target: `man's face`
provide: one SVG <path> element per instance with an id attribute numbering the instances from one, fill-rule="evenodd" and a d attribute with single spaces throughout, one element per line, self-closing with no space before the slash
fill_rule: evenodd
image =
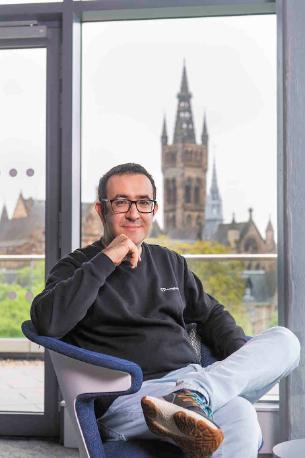
<path id="1" fill-rule="evenodd" d="M 101 204 L 97 201 L 96 209 L 100 216 L 104 226 L 104 237 L 106 242 L 110 243 L 117 235 L 124 234 L 138 246 L 139 246 L 148 235 L 152 225 L 153 217 L 157 210 L 157 204 L 153 213 L 139 213 L 135 205 L 131 205 L 130 210 L 126 213 L 113 213 L 109 201 L 106 205 L 106 213 Z M 114 175 L 110 177 L 107 183 L 107 199 L 111 200 L 118 198 L 124 198 L 132 200 L 145 199 L 153 199 L 153 190 L 151 182 L 145 175 L 139 174 L 126 174 L 124 175 Z"/>

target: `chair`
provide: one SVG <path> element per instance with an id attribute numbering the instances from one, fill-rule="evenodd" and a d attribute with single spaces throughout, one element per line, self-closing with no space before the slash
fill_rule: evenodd
<path id="1" fill-rule="evenodd" d="M 22 325 L 22 331 L 28 339 L 44 347 L 49 351 L 63 397 L 69 414 L 77 432 L 80 456 L 82 458 L 181 458 L 186 457 L 179 448 L 171 444 L 157 440 L 107 441 L 103 443 L 98 429 L 95 412 L 95 400 L 99 398 L 99 415 L 106 411 L 111 402 L 120 395 L 135 393 L 140 389 L 143 378 L 141 368 L 135 363 L 112 356 L 83 349 L 64 342 L 57 338 L 42 336 L 38 335 L 31 321 L 25 321 Z M 199 343 L 201 347 L 201 363 L 203 368 L 216 361 L 208 348 L 204 345 Z M 192 344 L 198 353 L 198 339 L 195 334 L 194 327 L 189 332 Z"/>

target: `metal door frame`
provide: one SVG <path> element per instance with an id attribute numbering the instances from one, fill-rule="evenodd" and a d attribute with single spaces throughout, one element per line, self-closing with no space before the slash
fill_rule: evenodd
<path id="1" fill-rule="evenodd" d="M 46 49 L 46 196 L 45 219 L 45 230 L 46 236 L 45 245 L 46 273 L 60 256 L 59 239 L 59 215 L 60 193 L 60 156 L 61 146 L 60 141 L 61 137 L 60 128 L 60 51 L 60 37 L 61 31 L 60 22 L 55 20 L 45 22 L 41 20 L 39 22 L 32 17 L 12 23 L 9 19 L 5 19 L 5 27 L 0 27 L 0 50 L 5 49 L 26 49 L 41 48 Z M 28 436 L 57 436 L 59 432 L 58 399 L 58 389 L 56 379 L 48 353 L 45 352 L 44 412 L 1 412 L 0 417 L 0 427 L 1 435 Z M 46 27 L 46 34 L 40 38 L 33 28 L 39 28 L 40 25 Z M 33 26 L 29 25 L 30 21 L 38 24 Z"/>

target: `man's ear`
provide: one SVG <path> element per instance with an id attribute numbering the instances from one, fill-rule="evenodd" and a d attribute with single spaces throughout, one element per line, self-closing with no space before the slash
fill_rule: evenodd
<path id="1" fill-rule="evenodd" d="M 157 213 L 158 209 L 159 208 L 157 202 L 154 207 L 153 214 L 154 217 L 156 213 Z"/>
<path id="2" fill-rule="evenodd" d="M 95 204 L 95 209 L 97 212 L 102 222 L 104 223 L 105 219 L 105 208 L 101 202 L 97 201 Z"/>

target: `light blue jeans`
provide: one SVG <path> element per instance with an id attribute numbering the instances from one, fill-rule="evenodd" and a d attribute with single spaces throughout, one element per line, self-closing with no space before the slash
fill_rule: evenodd
<path id="1" fill-rule="evenodd" d="M 213 458 L 256 458 L 258 449 L 262 441 L 262 436 L 255 409 L 253 404 L 276 384 L 281 378 L 286 376 L 298 365 L 300 356 L 300 345 L 296 336 L 290 331 L 283 327 L 273 327 L 254 337 L 240 349 L 222 361 L 217 362 L 205 368 L 197 364 L 191 364 L 186 367 L 173 371 L 161 378 L 144 382 L 140 390 L 136 393 L 120 397 L 116 399 L 105 414 L 98 420 L 101 431 L 109 440 L 127 440 L 137 438 L 159 439 L 148 430 L 142 411 L 140 402 L 142 397 L 146 395 L 158 397 L 163 396 L 178 389 L 186 388 L 200 392 L 206 397 L 214 413 L 214 420 L 222 429 L 224 433 L 224 442 L 213 455 Z"/>

